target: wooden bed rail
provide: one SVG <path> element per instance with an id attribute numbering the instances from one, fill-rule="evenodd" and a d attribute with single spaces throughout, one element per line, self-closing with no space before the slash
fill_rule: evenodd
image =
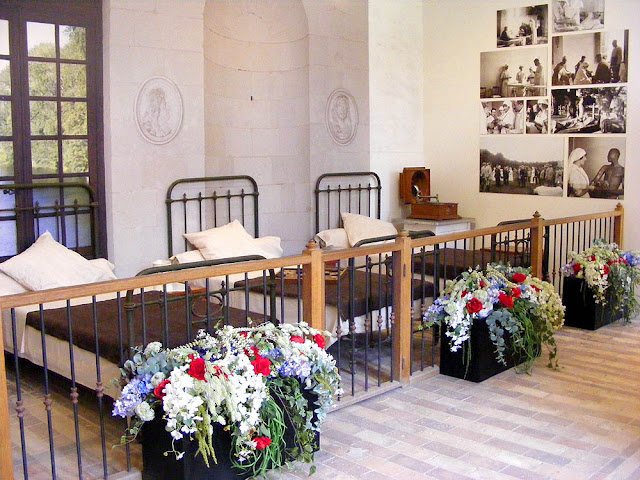
<path id="1" fill-rule="evenodd" d="M 534 276 L 542 276 L 545 253 L 546 229 L 550 227 L 604 219 L 612 222 L 613 240 L 622 246 L 624 209 L 619 203 L 614 211 L 549 220 L 543 219 L 537 211 L 530 220 L 511 224 L 444 235 L 412 239 L 404 231 L 392 242 L 342 250 L 322 251 L 314 242 L 310 242 L 303 254 L 281 258 L 203 267 L 148 275 L 87 285 L 60 288 L 0 297 L 0 311 L 17 307 L 92 296 L 174 283 L 182 283 L 198 279 L 295 266 L 302 268 L 302 299 L 304 318 L 312 327 L 323 329 L 325 324 L 325 264 L 355 257 L 382 255 L 390 255 L 392 264 L 394 301 L 393 308 L 393 379 L 408 384 L 411 376 L 412 309 L 411 282 L 413 267 L 413 252 L 424 247 L 442 246 L 450 242 L 457 242 L 526 230 L 530 244 L 531 265 Z M 4 354 L 0 359 L 0 479 L 14 479 L 9 412 L 9 405 Z M 8 334 L 0 329 L 0 339 L 3 343 L 3 335 Z"/>

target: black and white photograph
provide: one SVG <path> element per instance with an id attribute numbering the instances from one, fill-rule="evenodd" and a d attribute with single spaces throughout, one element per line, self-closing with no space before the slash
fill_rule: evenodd
<path id="1" fill-rule="evenodd" d="M 547 99 L 540 99 L 536 100 L 526 100 L 526 134 L 545 134 L 549 132 L 549 103 Z"/>
<path id="2" fill-rule="evenodd" d="M 480 137 L 480 192 L 533 195 L 562 197 L 563 191 L 564 139 L 546 136 L 531 138 L 524 137 L 517 138 L 501 137 Z"/>
<path id="3" fill-rule="evenodd" d="M 552 15 L 553 33 L 604 29 L 604 0 L 553 0 L 551 5 L 552 11 Z"/>
<path id="4" fill-rule="evenodd" d="M 568 171 L 567 196 L 572 197 L 589 198 L 624 199 L 624 179 L 626 156 L 626 138 L 596 137 L 570 137 L 568 143 L 568 158 L 567 167 Z"/>
<path id="5" fill-rule="evenodd" d="M 629 30 L 620 30 L 618 31 L 606 31 L 572 35 L 554 36 L 552 40 L 552 86 L 602 84 L 627 82 Z"/>
<path id="6" fill-rule="evenodd" d="M 517 49 L 504 49 L 492 52 L 482 52 L 480 60 L 480 94 L 482 98 L 530 97 L 545 96 L 547 92 L 547 48 L 542 46 L 537 48 Z"/>
<path id="7" fill-rule="evenodd" d="M 524 133 L 524 126 L 525 112 L 523 99 L 517 99 L 515 100 L 507 100 L 489 101 L 481 102 L 480 123 L 480 135 L 495 134 L 520 134 Z"/>
<path id="8" fill-rule="evenodd" d="M 587 134 L 595 133 L 618 134 L 626 133 L 627 88 L 622 86 L 616 87 L 562 89 L 552 89 L 551 133 L 566 134 L 578 133 Z"/>
<path id="9" fill-rule="evenodd" d="M 548 40 L 547 22 L 548 14 L 548 4 L 499 10 L 497 13 L 497 47 L 510 47 L 547 44 Z"/>

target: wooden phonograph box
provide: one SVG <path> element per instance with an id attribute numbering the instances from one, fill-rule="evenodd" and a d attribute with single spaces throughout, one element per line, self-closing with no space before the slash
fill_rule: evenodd
<path id="1" fill-rule="evenodd" d="M 406 204 L 410 204 L 411 211 L 408 218 L 435 220 L 444 220 L 460 218 L 457 212 L 457 203 L 447 203 L 439 202 L 437 195 L 431 195 L 430 190 L 430 170 L 423 167 L 405 167 L 400 175 L 400 188 L 399 186 L 400 197 Z"/>

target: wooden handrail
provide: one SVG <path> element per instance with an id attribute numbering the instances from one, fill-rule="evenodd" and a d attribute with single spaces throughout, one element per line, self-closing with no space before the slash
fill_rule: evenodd
<path id="1" fill-rule="evenodd" d="M 303 277 L 303 306 L 304 318 L 313 328 L 325 329 L 324 264 L 355 257 L 392 254 L 394 301 L 393 315 L 394 369 L 394 379 L 406 384 L 410 377 L 411 327 L 411 289 L 412 253 L 414 249 L 470 239 L 529 229 L 532 274 L 542 277 L 542 270 L 545 229 L 551 226 L 609 218 L 614 218 L 613 233 L 616 243 L 622 247 L 623 239 L 624 209 L 619 203 L 614 211 L 547 220 L 543 218 L 536 212 L 531 220 L 510 224 L 442 235 L 412 239 L 404 232 L 393 242 L 341 250 L 321 251 L 314 243 L 310 243 L 302 254 L 282 258 L 203 267 L 84 285 L 0 297 L 0 311 L 13 308 L 105 294 L 174 283 L 183 283 L 193 280 L 302 265 Z M 0 360 L 0 478 L 14 479 L 9 416 L 9 404 L 4 356 Z M 3 341 L 3 332 L 0 327 L 0 341 Z"/>

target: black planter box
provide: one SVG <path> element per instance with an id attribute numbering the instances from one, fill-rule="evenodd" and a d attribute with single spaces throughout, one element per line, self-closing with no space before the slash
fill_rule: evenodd
<path id="1" fill-rule="evenodd" d="M 440 373 L 446 375 L 475 382 L 481 382 L 522 362 L 515 362 L 508 351 L 509 336 L 505 335 L 505 341 L 507 348 L 505 354 L 506 366 L 496 359 L 495 347 L 489 336 L 489 329 L 484 319 L 475 319 L 471 328 L 469 342 L 455 352 L 450 351 L 450 338 L 442 333 L 440 350 Z M 471 358 L 468 368 L 464 363 L 467 351 L 470 347 Z"/>
<path id="2" fill-rule="evenodd" d="M 611 296 L 607 293 L 605 297 L 607 303 L 604 305 L 595 302 L 593 292 L 582 278 L 565 277 L 563 287 L 562 301 L 566 308 L 564 325 L 583 329 L 594 330 L 613 322 L 623 317 L 623 312 L 619 311 L 613 312 L 611 305 Z"/>
<path id="3" fill-rule="evenodd" d="M 171 434 L 164 429 L 166 423 L 162 418 L 162 409 L 156 411 L 156 417 L 153 421 L 144 423 L 139 436 L 142 445 L 143 467 L 142 480 L 231 480 L 246 479 L 251 476 L 250 471 L 243 471 L 233 466 L 230 455 L 231 441 L 231 434 L 218 424 L 214 424 L 213 443 L 217 464 L 210 458 L 208 468 L 200 453 L 195 457 L 198 447 L 198 441 L 187 438 L 175 442 L 176 450 L 186 452 L 181 460 L 176 460 L 175 454 L 171 452 L 173 448 Z M 295 436 L 293 425 L 285 413 L 285 424 L 284 441 L 287 449 L 295 447 Z M 309 408 L 315 409 L 316 394 L 303 390 L 302 394 L 307 399 Z M 314 451 L 319 450 L 320 434 L 315 431 L 315 440 Z M 294 460 L 289 455 L 285 455 L 284 461 Z M 282 407 L 281 403 L 277 397 L 276 402 Z M 314 421 L 317 419 L 314 413 Z M 275 465 L 271 468 L 280 467 Z M 165 452 L 169 452 L 165 457 Z"/>

